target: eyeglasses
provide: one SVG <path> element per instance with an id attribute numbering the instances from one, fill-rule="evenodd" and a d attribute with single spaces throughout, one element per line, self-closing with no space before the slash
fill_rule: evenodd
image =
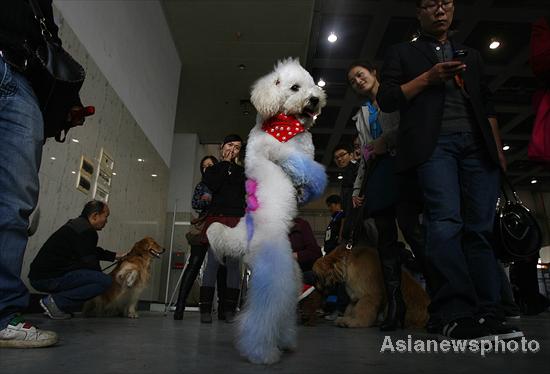
<path id="1" fill-rule="evenodd" d="M 425 5 L 426 6 L 421 6 L 420 8 L 429 12 L 433 12 L 437 11 L 440 7 L 446 12 L 450 10 L 454 7 L 454 1 L 443 1 L 439 2 L 430 2 Z"/>
<path id="2" fill-rule="evenodd" d="M 349 154 L 349 152 L 345 152 L 343 153 L 335 154 L 334 157 L 335 160 L 339 160 L 343 158 L 347 155 Z"/>

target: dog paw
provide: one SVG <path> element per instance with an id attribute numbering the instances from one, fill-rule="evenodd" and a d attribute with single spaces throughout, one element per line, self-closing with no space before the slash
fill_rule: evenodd
<path id="1" fill-rule="evenodd" d="M 127 317 L 132 319 L 136 319 L 140 317 L 139 316 L 138 313 L 134 311 L 135 312 L 128 312 Z"/>
<path id="2" fill-rule="evenodd" d="M 344 317 L 339 317 L 335 320 L 334 324 L 339 327 L 343 327 L 346 328 L 350 327 L 349 321 Z"/>

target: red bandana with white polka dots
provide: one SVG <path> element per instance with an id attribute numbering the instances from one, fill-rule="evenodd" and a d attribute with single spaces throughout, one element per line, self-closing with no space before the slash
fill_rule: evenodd
<path id="1" fill-rule="evenodd" d="M 306 131 L 303 125 L 293 116 L 280 113 L 266 120 L 262 125 L 262 130 L 276 138 L 279 141 L 283 143 L 291 139 L 298 134 Z"/>

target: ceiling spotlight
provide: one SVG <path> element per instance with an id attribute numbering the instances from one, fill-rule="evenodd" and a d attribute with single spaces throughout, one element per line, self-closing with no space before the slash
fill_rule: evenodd
<path id="1" fill-rule="evenodd" d="M 56 157 L 52 157 L 54 156 L 50 157 L 51 160 L 56 160 Z"/>
<path id="2" fill-rule="evenodd" d="M 493 38 L 494 39 L 491 39 L 489 47 L 492 50 L 494 50 L 500 47 L 501 43 L 497 39 Z"/>
<path id="3" fill-rule="evenodd" d="M 144 162 L 144 159 L 140 158 L 138 158 L 137 161 L 140 162 Z"/>
<path id="4" fill-rule="evenodd" d="M 152 176 L 154 178 L 158 176 L 157 174 L 151 174 L 151 178 Z"/>
<path id="5" fill-rule="evenodd" d="M 115 176 L 118 174 L 115 172 L 113 172 L 112 175 Z"/>
<path id="6" fill-rule="evenodd" d="M 530 183 L 533 184 L 539 183 L 538 182 L 538 180 L 536 179 L 532 179 Z"/>
<path id="7" fill-rule="evenodd" d="M 326 83 L 322 78 L 320 79 L 319 80 L 317 84 L 319 87 L 323 87 L 327 84 Z"/>
<path id="8" fill-rule="evenodd" d="M 76 174 L 76 171 L 71 171 L 71 174 Z"/>
<path id="9" fill-rule="evenodd" d="M 332 32 L 331 32 L 327 39 L 330 43 L 332 43 L 336 42 L 338 38 L 337 35 Z"/>
<path id="10" fill-rule="evenodd" d="M 413 42 L 415 42 L 418 38 L 418 36 L 416 35 L 414 35 L 411 40 Z"/>
<path id="11" fill-rule="evenodd" d="M 246 65 L 245 64 L 241 64 L 239 65 L 238 66 L 239 70 L 244 70 L 246 69 Z"/>
<path id="12" fill-rule="evenodd" d="M 504 145 L 502 149 L 504 150 L 502 151 L 506 151 L 510 150 L 511 147 L 508 145 Z"/>
<path id="13" fill-rule="evenodd" d="M 70 139 L 73 141 L 71 142 L 78 143 L 79 143 L 79 140 L 75 138 Z"/>
<path id="14" fill-rule="evenodd" d="M 340 173 L 337 178 L 338 180 L 342 180 L 343 178 L 343 177 Z"/>

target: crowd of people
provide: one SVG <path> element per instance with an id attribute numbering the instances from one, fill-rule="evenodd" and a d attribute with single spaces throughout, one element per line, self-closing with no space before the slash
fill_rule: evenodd
<path id="1" fill-rule="evenodd" d="M 417 40 L 391 46 L 380 69 L 367 60 L 353 62 L 347 72 L 347 82 L 364 103 L 354 117 L 358 135 L 352 143 L 341 143 L 333 150 L 334 162 L 341 171 L 341 194 L 328 196 L 325 201 L 330 214 L 323 247 L 327 255 L 339 245 L 362 242 L 378 248 L 388 307 L 379 329 L 389 332 L 403 326 L 405 306 L 401 292 L 401 271 L 404 264 L 403 246 L 398 240 L 398 228 L 411 250 L 417 271 L 423 274 L 431 300 L 427 330 L 450 338 L 467 339 L 493 336 L 522 337 L 521 329 L 507 324 L 506 316 L 517 315 L 509 282 L 493 252 L 492 228 L 499 191 L 499 176 L 507 169 L 496 116 L 487 85 L 482 81 L 483 65 L 480 53 L 455 41 L 450 32 L 455 6 L 454 0 L 416 0 L 420 32 Z M 0 153 L 0 347 L 33 347 L 53 345 L 57 340 L 56 333 L 38 329 L 19 315 L 27 307 L 29 295 L 20 275 L 27 238 L 28 219 L 38 199 L 38 176 L 43 138 L 40 109 L 24 71 L 5 56 L 12 52 L 26 60 L 25 51 L 12 41 L 25 39 L 38 44 L 40 39 L 36 26 L 13 27 L 10 31 L 21 33 L 9 43 L 1 39 L 0 73 L 3 77 L 0 101 L 0 133 L 4 141 Z M 195 223 L 200 231 L 190 240 L 191 256 L 182 278 L 174 319 L 182 320 L 187 298 L 205 260 L 199 299 L 201 323 L 211 323 L 215 290 L 218 284 L 218 318 L 230 322 L 234 320 L 240 301 L 242 269 L 241 259 L 225 257 L 222 264 L 209 246 L 205 230 L 216 221 L 233 228 L 245 214 L 246 200 L 244 167 L 238 161 L 244 144 L 240 136 L 232 134 L 225 137 L 220 148 L 220 157 L 206 156 L 200 163 L 202 179 L 195 189 L 192 206 L 200 215 Z M 97 232 L 105 226 L 110 211 L 106 204 L 94 200 L 86 204 L 80 216 L 68 222 L 51 236 L 32 263 L 29 278 L 34 288 L 48 294 L 39 302 L 47 315 L 55 319 L 71 318 L 84 302 L 109 288 L 111 280 L 99 267 L 99 260 L 114 261 L 124 255 L 97 247 Z M 294 255 L 306 285 L 303 296 L 309 295 L 316 282 L 312 264 L 323 254 L 307 222 L 297 217 L 289 235 Z M 341 313 L 347 302 L 343 283 L 328 292 L 336 301 L 336 313 Z M 22 1 L 15 10 L 19 18 L 2 24 L 2 29 L 12 24 L 30 14 Z M 57 30 L 53 21 L 50 1 L 42 4 L 52 30 Z"/>

